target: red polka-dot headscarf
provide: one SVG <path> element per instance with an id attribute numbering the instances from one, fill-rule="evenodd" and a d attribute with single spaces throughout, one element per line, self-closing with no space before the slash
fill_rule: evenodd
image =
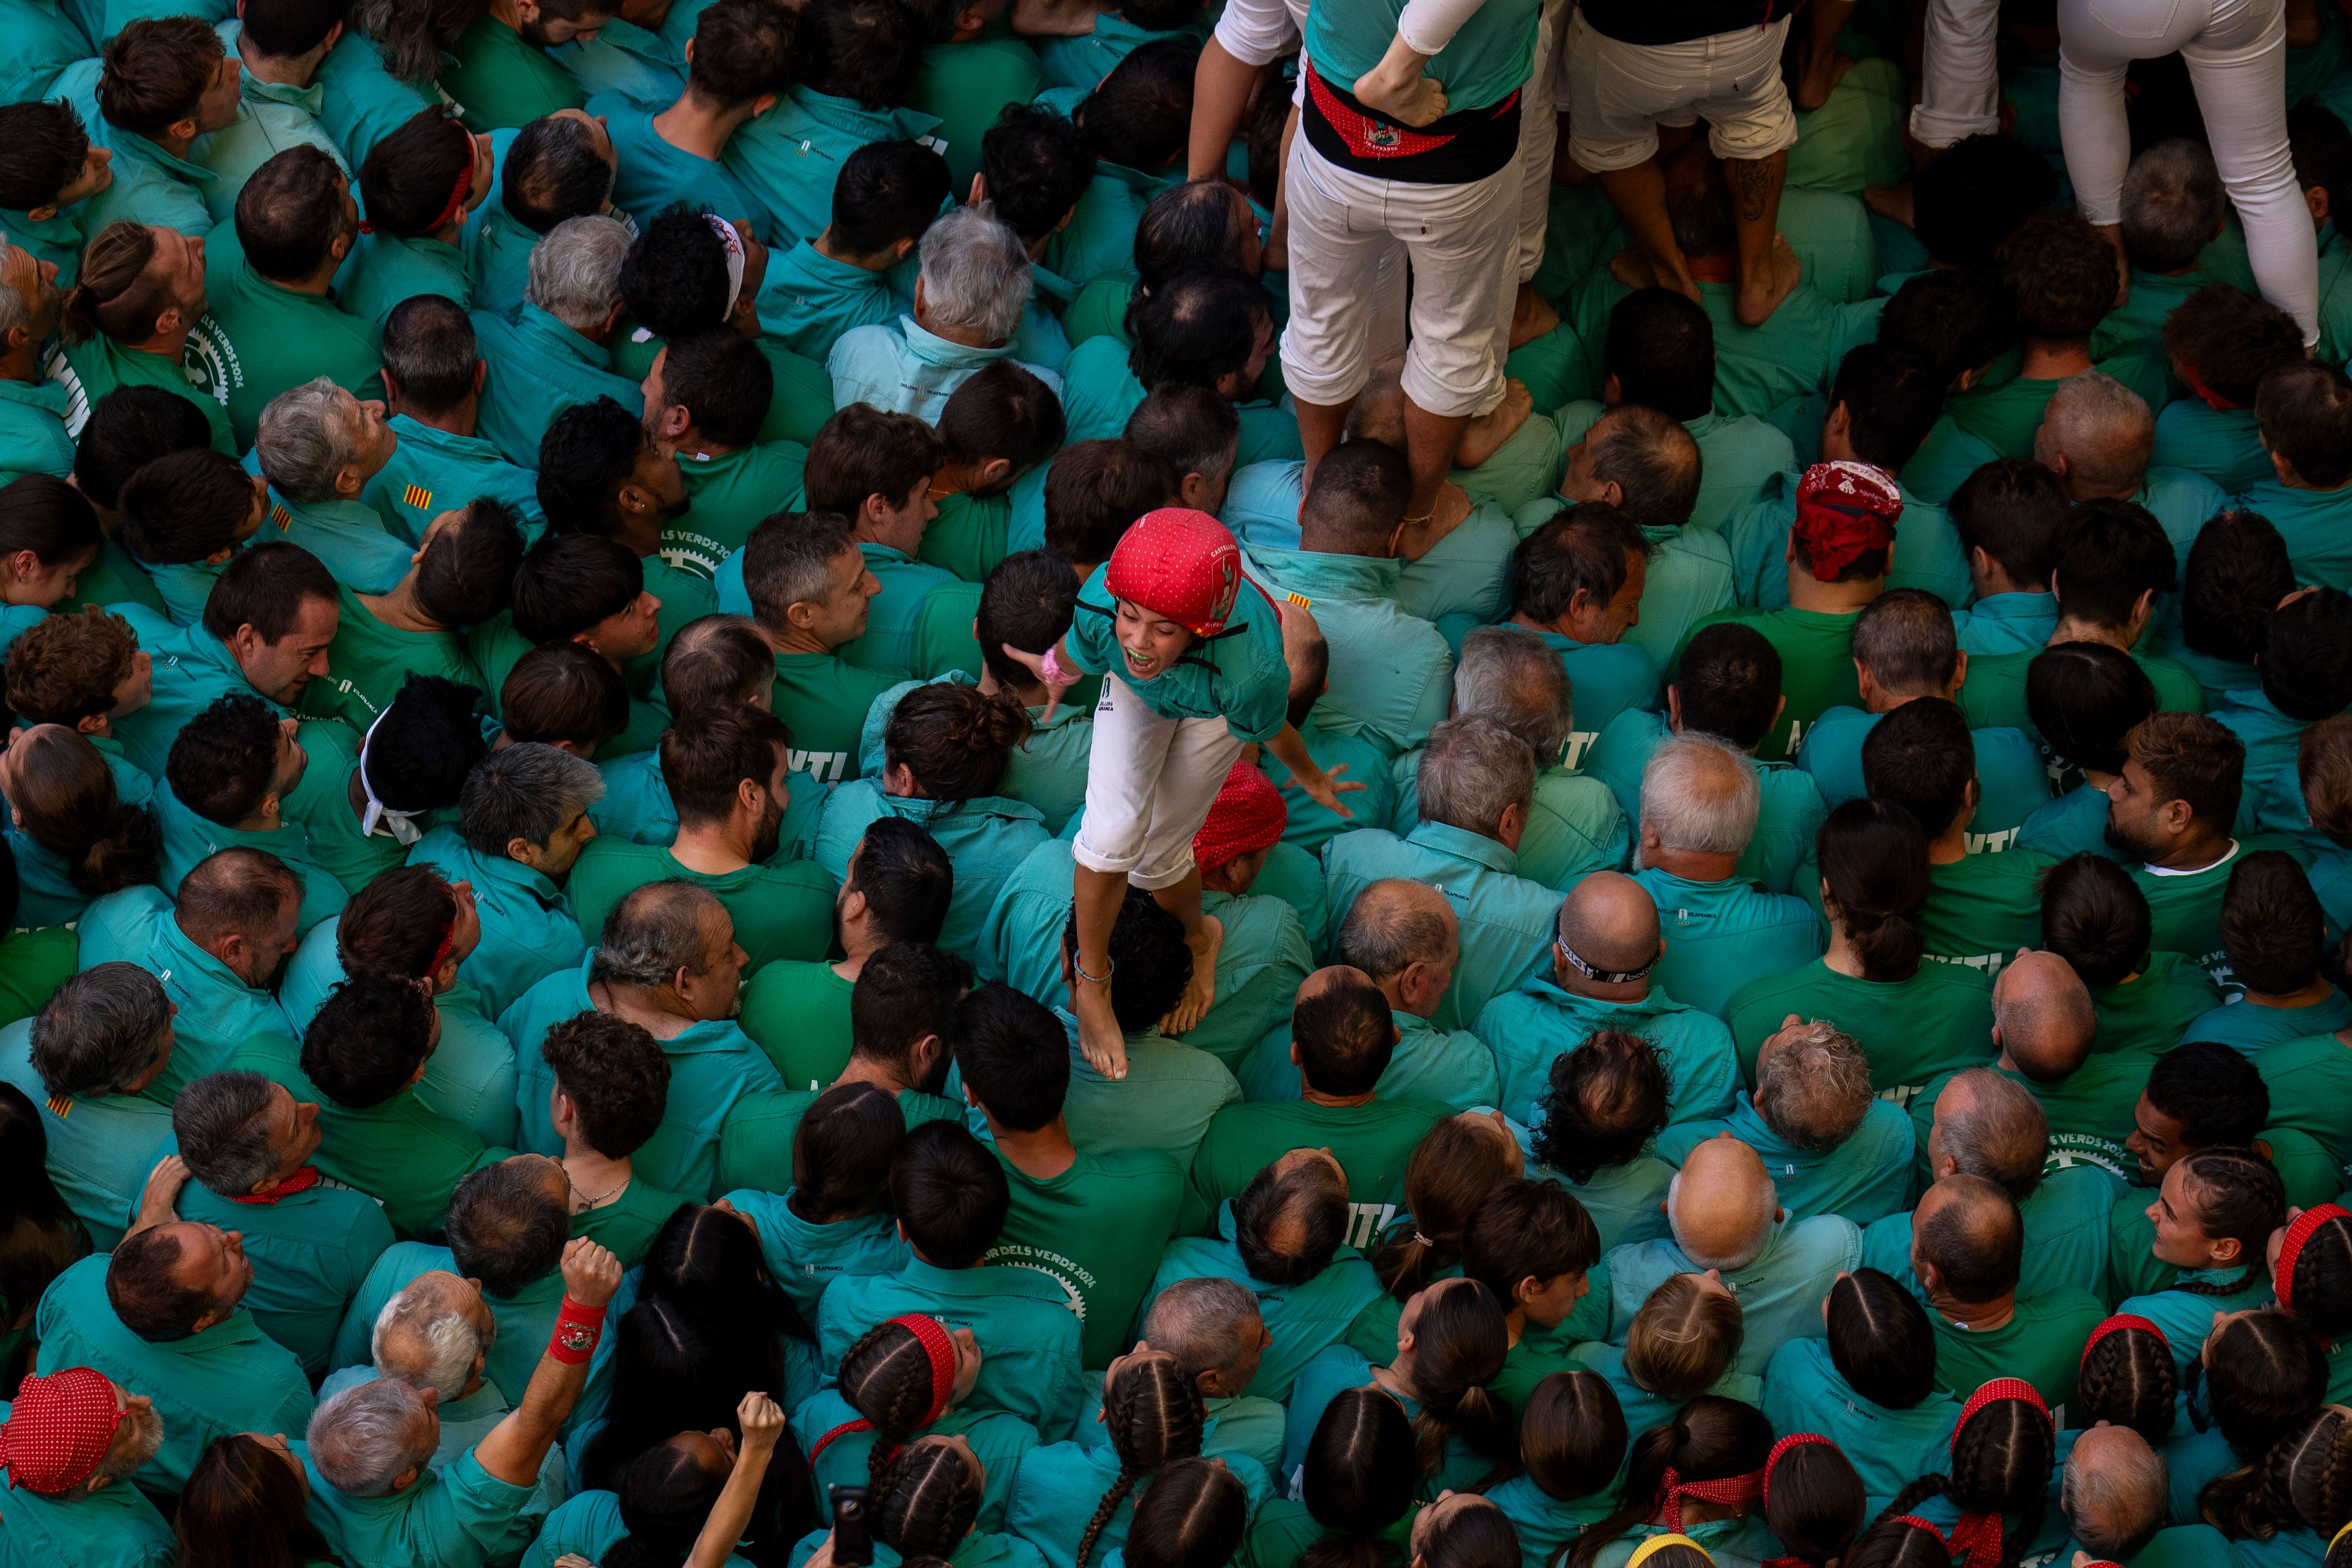
<path id="1" fill-rule="evenodd" d="M 1107 568 L 1106 585 L 1112 596 L 1133 604 L 1157 617 L 1177 623 L 1201 637 L 1216 637 L 1225 630 L 1243 582 L 1239 547 L 1232 533 L 1207 512 L 1173 506 L 1148 512 L 1129 528 L 1115 548 Z"/>
<path id="2" fill-rule="evenodd" d="M 78 1486 L 91 1475 L 107 1453 L 124 1412 L 118 1408 L 113 1384 L 101 1373 L 88 1367 L 73 1367 L 48 1375 L 26 1377 L 5 1424 L 0 1426 L 0 1467 L 7 1469 L 9 1484 L 42 1495 L 53 1495 Z"/>
<path id="3" fill-rule="evenodd" d="M 1236 761 L 1193 842 L 1194 858 L 1202 870 L 1213 870 L 1241 857 L 1268 847 L 1279 840 L 1286 825 L 1286 807 L 1280 794 L 1256 765 L 1247 761 Z"/>

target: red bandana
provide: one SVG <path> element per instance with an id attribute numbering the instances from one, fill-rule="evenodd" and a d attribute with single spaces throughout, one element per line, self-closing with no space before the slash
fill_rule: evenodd
<path id="1" fill-rule="evenodd" d="M 2306 1209 L 2287 1225 L 2274 1275 L 2274 1289 L 2280 1306 L 2292 1310 L 2293 1282 L 2301 1250 L 2322 1224 L 2336 1218 L 2352 1218 L 2352 1212 L 2332 1201 Z"/>
<path id="2" fill-rule="evenodd" d="M 915 1429 L 928 1427 L 944 1413 L 953 1394 L 958 1358 L 951 1337 L 935 1319 L 920 1314 L 904 1314 L 887 1321 L 908 1328 L 928 1353 L 932 1375 L 932 1396 L 930 1405 Z M 824 1433 L 812 1447 L 807 1457 L 812 1467 L 828 1446 L 844 1436 L 875 1430 L 871 1421 L 862 1417 L 835 1426 Z M 895 1453 L 898 1446 L 894 1444 L 890 1452 Z"/>
<path id="3" fill-rule="evenodd" d="M 1946 1541 L 1953 1555 L 1963 1559 L 1966 1568 L 1995 1568 L 2002 1553 L 2003 1521 L 1999 1512 L 1964 1512 Z M 2030 1405 L 2048 1423 L 2051 1419 L 2046 1404 L 2032 1385 L 2020 1379 L 2006 1377 L 1986 1381 L 1968 1400 L 1953 1431 L 1949 1447 L 1954 1451 L 1969 1421 L 1982 1409 L 1994 1403 L 2015 1399 Z"/>
<path id="4" fill-rule="evenodd" d="M 1836 1447 L 1831 1439 L 1822 1435 L 1809 1432 L 1791 1434 L 1780 1438 L 1769 1452 L 1762 1472 L 1760 1496 L 1763 1502 L 1769 1508 L 1769 1481 L 1772 1470 L 1786 1452 L 1794 1447 L 1811 1444 L 1817 1444 Z"/>
<path id="5" fill-rule="evenodd" d="M 1656 1507 L 1668 1531 L 1682 1531 L 1680 1500 L 1685 1497 L 1726 1506 L 1738 1506 L 1757 1501 L 1761 1496 L 1766 1473 L 1763 1468 L 1739 1475 L 1707 1481 L 1684 1482 L 1675 1468 L 1669 1465 L 1664 1471 Z"/>
<path id="6" fill-rule="evenodd" d="M 117 1407 L 113 1386 L 102 1373 L 87 1367 L 72 1367 L 49 1375 L 25 1378 L 5 1425 L 0 1425 L 0 1466 L 8 1469 L 10 1488 L 21 1485 L 37 1495 L 55 1495 L 86 1481 L 105 1456 L 124 1413 Z"/>
<path id="7" fill-rule="evenodd" d="M 1890 548 L 1904 503 L 1895 478 L 1883 469 L 1864 463 L 1841 460 L 1819 463 L 1808 469 L 1799 483 L 1793 539 L 1817 582 L 1831 582 L 1864 553 Z"/>
<path id="8" fill-rule="evenodd" d="M 1268 847 L 1280 839 L 1286 824 L 1286 807 L 1280 794 L 1257 766 L 1246 761 L 1235 761 L 1192 845 L 1195 861 L 1202 871 L 1213 870 L 1243 856 Z"/>
<path id="9" fill-rule="evenodd" d="M 2116 1314 L 2105 1320 L 2096 1326 L 2086 1340 L 2078 1365 L 2086 1363 L 2093 1348 L 2104 1338 L 2110 1334 L 2124 1331 L 2145 1331 L 2156 1337 L 2159 1343 L 2168 1347 L 2168 1342 L 2159 1327 L 2151 1321 L 2135 1314 Z"/>
<path id="10" fill-rule="evenodd" d="M 249 1205 L 273 1205 L 282 1199 L 295 1195 L 317 1186 L 322 1178 L 318 1166 L 305 1165 L 268 1193 L 234 1196 L 230 1201 Z"/>
<path id="11" fill-rule="evenodd" d="M 1106 586 L 1113 597 L 1129 602 L 1157 617 L 1174 622 L 1202 637 L 1213 637 L 1224 632 L 1243 581 L 1239 548 L 1232 533 L 1209 514 L 1192 509 L 1171 507 L 1149 511 L 1129 527 L 1115 548 L 1107 568 Z"/>

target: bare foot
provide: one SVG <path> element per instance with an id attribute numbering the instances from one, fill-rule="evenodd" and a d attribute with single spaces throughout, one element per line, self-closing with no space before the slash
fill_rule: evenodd
<path id="1" fill-rule="evenodd" d="M 1895 184 L 1866 186 L 1861 194 L 1869 210 L 1909 228 L 1914 223 L 1914 188 L 1909 181 Z"/>
<path id="2" fill-rule="evenodd" d="M 1610 262 L 1612 278 L 1630 289 L 1665 287 L 1684 294 L 1695 302 L 1703 303 L 1697 286 L 1685 272 L 1676 277 L 1662 273 L 1651 258 L 1635 245 L 1620 251 Z"/>
<path id="3" fill-rule="evenodd" d="M 1762 277 L 1740 279 L 1735 308 L 1735 316 L 1743 325 L 1758 326 L 1765 322 L 1801 280 L 1801 264 L 1783 235 L 1776 234 L 1768 266 Z"/>
<path id="4" fill-rule="evenodd" d="M 1468 517 L 1473 506 L 1465 490 L 1448 480 L 1440 487 L 1430 520 L 1419 526 L 1406 525 L 1399 534 L 1398 556 L 1408 563 L 1419 560 Z"/>
<path id="5" fill-rule="evenodd" d="M 1124 1079 L 1128 1071 L 1123 1035 L 1112 1008 L 1110 981 L 1096 983 L 1079 980 L 1072 989 L 1072 1011 L 1079 1025 L 1079 1047 L 1086 1059 L 1101 1076 L 1113 1080 Z"/>
<path id="6" fill-rule="evenodd" d="M 1504 400 L 1486 414 L 1474 417 L 1466 425 L 1456 449 L 1454 463 L 1459 468 L 1479 468 L 1524 426 L 1532 410 L 1532 395 L 1523 383 L 1515 378 L 1507 380 Z"/>
<path id="7" fill-rule="evenodd" d="M 1184 996 L 1161 1023 L 1164 1034 L 1180 1035 L 1198 1026 L 1214 1003 L 1216 992 L 1216 964 L 1223 939 L 1223 923 L 1213 916 L 1202 916 L 1198 937 L 1187 940 L 1193 957 L 1192 973 Z"/>
<path id="8" fill-rule="evenodd" d="M 1409 80 L 1400 81 L 1389 76 L 1382 67 L 1360 76 L 1352 86 L 1353 95 L 1368 107 L 1406 126 L 1423 127 L 1444 116 L 1448 101 L 1440 82 L 1424 75 L 1416 75 Z"/>
<path id="9" fill-rule="evenodd" d="M 1554 331 L 1561 322 L 1558 313 L 1528 282 L 1519 284 L 1509 334 L 1509 349 L 1516 350 Z"/>
<path id="10" fill-rule="evenodd" d="M 1796 107 L 1801 111 L 1815 110 L 1822 106 L 1853 64 L 1852 58 L 1843 53 L 1833 50 L 1810 63 L 1797 88 L 1795 98 Z"/>

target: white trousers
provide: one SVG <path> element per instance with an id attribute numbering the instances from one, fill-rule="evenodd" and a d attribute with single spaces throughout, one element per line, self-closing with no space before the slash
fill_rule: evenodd
<path id="1" fill-rule="evenodd" d="M 2128 63 L 2179 51 L 2188 67 L 2222 181 L 2245 227 L 2250 262 L 2263 297 L 2295 319 L 2306 344 L 2317 341 L 2315 234 L 2292 165 L 2285 124 L 2284 0 L 2060 0 L 2061 64 L 2060 123 L 2067 171 L 2082 209 L 2095 225 L 2121 221 L 2121 189 L 2130 153 L 2124 90 Z"/>
<path id="2" fill-rule="evenodd" d="M 1180 883 L 1193 868 L 1192 844 L 1244 744 L 1223 719 L 1165 719 L 1148 707 L 1116 673 L 1105 675 L 1095 716 L 1083 822 L 1072 846 L 1076 862 L 1097 872 L 1125 873 L 1131 884 L 1152 891 Z"/>
<path id="3" fill-rule="evenodd" d="M 1996 132 L 2000 127 L 2000 100 L 1996 60 L 1999 0 L 1929 0 L 1925 22 L 1922 96 L 1910 115 L 1909 128 L 1913 137 L 1927 147 L 1941 148 L 1973 135 Z"/>
<path id="4" fill-rule="evenodd" d="M 1597 174 L 1635 167 L 1657 153 L 1659 126 L 1685 127 L 1703 118 L 1708 122 L 1710 148 L 1719 159 L 1762 160 L 1794 144 L 1797 135 L 1794 110 L 1780 76 L 1780 58 L 1790 21 L 1785 16 L 1767 27 L 1750 27 L 1669 45 L 1633 45 L 1609 37 L 1591 27 L 1580 12 L 1570 23 L 1562 59 L 1560 97 L 1570 116 L 1570 151 L 1580 166 Z"/>

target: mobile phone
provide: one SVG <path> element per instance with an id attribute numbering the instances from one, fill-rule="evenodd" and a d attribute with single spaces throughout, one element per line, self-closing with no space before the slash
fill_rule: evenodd
<path id="1" fill-rule="evenodd" d="M 863 1568 L 874 1561 L 867 1510 L 868 1489 L 862 1486 L 832 1485 L 828 1489 L 832 1515 L 833 1561 L 840 1568 Z"/>

